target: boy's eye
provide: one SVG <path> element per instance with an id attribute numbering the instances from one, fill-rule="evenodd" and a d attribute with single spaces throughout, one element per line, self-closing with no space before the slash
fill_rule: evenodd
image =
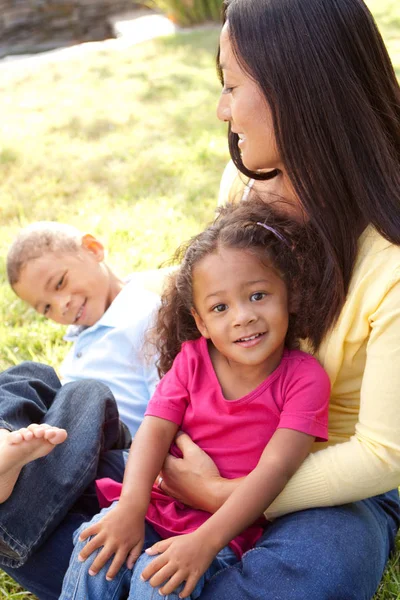
<path id="1" fill-rule="evenodd" d="M 222 303 L 213 307 L 213 312 L 215 312 L 219 313 L 223 312 L 227 309 L 227 305 Z"/>
<path id="2" fill-rule="evenodd" d="M 64 283 L 65 274 L 63 274 L 63 275 L 60 279 L 56 285 L 56 290 L 58 290 L 62 287 L 63 281 Z"/>
<path id="3" fill-rule="evenodd" d="M 250 300 L 253 301 L 257 302 L 263 299 L 266 295 L 265 293 L 261 292 L 256 292 L 251 295 Z"/>
<path id="4" fill-rule="evenodd" d="M 45 315 L 49 312 L 50 308 L 50 304 L 46 304 L 43 311 L 43 315 Z"/>

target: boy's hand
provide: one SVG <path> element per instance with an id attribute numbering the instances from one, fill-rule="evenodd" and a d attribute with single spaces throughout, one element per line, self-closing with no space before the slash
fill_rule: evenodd
<path id="1" fill-rule="evenodd" d="M 154 587 L 158 586 L 167 581 L 160 590 L 160 594 L 167 595 L 173 592 L 182 582 L 187 581 L 179 597 L 185 598 L 191 594 L 200 578 L 208 568 L 215 557 L 216 553 L 197 532 L 171 538 L 158 542 L 145 551 L 150 555 L 161 554 L 142 571 L 141 578 L 146 581 L 150 579 L 149 583 Z"/>
<path id="2" fill-rule="evenodd" d="M 96 575 L 114 554 L 114 558 L 106 575 L 106 580 L 112 580 L 116 575 L 127 558 L 127 567 L 132 568 L 134 563 L 140 555 L 144 540 L 144 518 L 133 515 L 131 510 L 127 511 L 119 504 L 107 513 L 101 520 L 85 529 L 80 536 L 80 541 L 84 541 L 89 537 L 94 536 L 81 551 L 79 555 L 79 560 L 84 561 L 98 548 L 103 547 L 89 569 L 89 575 Z"/>

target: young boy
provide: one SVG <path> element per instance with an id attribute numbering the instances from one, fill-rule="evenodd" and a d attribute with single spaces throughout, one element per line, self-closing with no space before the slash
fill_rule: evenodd
<path id="1" fill-rule="evenodd" d="M 159 296 L 139 285 L 140 275 L 134 275 L 126 282 L 117 277 L 104 261 L 104 248 L 96 238 L 90 235 L 84 235 L 72 226 L 51 222 L 40 222 L 31 225 L 21 231 L 10 248 L 7 257 L 7 272 L 10 284 L 17 295 L 40 313 L 57 322 L 69 326 L 65 339 L 74 343 L 61 368 L 62 384 L 87 379 L 100 381 L 110 388 L 116 400 L 121 420 L 127 425 L 132 436 L 136 433 L 158 380 L 154 357 L 146 356 L 144 345 L 146 331 L 152 326 L 152 320 L 159 303 Z M 0 412 L 0 503 L 8 498 L 24 464 L 49 453 L 55 446 L 65 441 L 67 435 L 65 431 L 56 427 L 32 425 L 13 431 L 2 429 Z"/>

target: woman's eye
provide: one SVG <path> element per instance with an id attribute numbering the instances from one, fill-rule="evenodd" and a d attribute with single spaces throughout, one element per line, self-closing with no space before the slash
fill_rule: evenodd
<path id="1" fill-rule="evenodd" d="M 43 315 L 45 315 L 49 312 L 50 308 L 50 304 L 46 304 L 43 311 Z"/>
<path id="2" fill-rule="evenodd" d="M 252 294 L 250 298 L 251 301 L 255 301 L 256 302 L 262 300 L 266 295 L 266 294 L 261 292 L 257 292 L 253 294 Z"/>
<path id="3" fill-rule="evenodd" d="M 225 94 L 229 94 L 233 91 L 234 87 L 231 87 L 224 85 L 222 92 L 222 94 L 227 95 Z"/>
<path id="4" fill-rule="evenodd" d="M 59 290 L 61 288 L 64 281 L 65 276 L 64 274 L 58 282 L 56 286 L 56 290 Z"/>
<path id="5" fill-rule="evenodd" d="M 227 309 L 227 305 L 225 304 L 219 304 L 215 306 L 214 306 L 212 310 L 215 312 L 219 313 L 223 312 Z"/>

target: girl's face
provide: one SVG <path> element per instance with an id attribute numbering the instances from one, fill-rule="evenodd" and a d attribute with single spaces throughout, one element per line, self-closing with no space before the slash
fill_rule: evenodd
<path id="1" fill-rule="evenodd" d="M 277 150 L 270 108 L 257 84 L 244 72 L 235 58 L 229 36 L 229 26 L 227 21 L 222 30 L 220 38 L 220 63 L 223 75 L 224 87 L 217 108 L 217 117 L 223 121 L 229 121 L 233 132 L 239 135 L 239 146 L 242 156 L 242 160 L 246 168 L 253 171 L 260 170 L 282 169 L 281 160 Z"/>
<path id="2" fill-rule="evenodd" d="M 284 342 L 288 327 L 288 300 L 286 284 L 273 266 L 266 264 L 256 254 L 238 249 L 222 248 L 205 257 L 193 268 L 193 294 L 194 308 L 192 312 L 199 330 L 204 337 L 211 340 L 214 346 L 232 365 L 236 364 L 265 368 L 265 377 L 279 365 L 284 347 Z"/>

